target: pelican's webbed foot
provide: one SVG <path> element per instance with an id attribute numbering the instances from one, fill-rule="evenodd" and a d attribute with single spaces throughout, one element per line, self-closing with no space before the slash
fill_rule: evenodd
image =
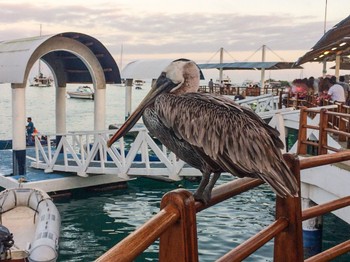
<path id="1" fill-rule="evenodd" d="M 205 205 L 209 203 L 211 198 L 211 193 L 213 188 L 221 173 L 214 173 L 212 178 L 210 180 L 210 174 L 203 173 L 203 176 L 198 188 L 194 194 L 194 196 L 195 200 L 199 201 L 205 204 Z"/>

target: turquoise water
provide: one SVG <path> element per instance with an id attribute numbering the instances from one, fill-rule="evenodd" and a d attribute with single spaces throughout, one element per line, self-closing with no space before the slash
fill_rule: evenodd
<path id="1" fill-rule="evenodd" d="M 161 198 L 166 192 L 181 187 L 194 191 L 197 186 L 195 182 L 183 181 L 175 183 L 160 182 L 147 179 L 138 179 L 128 183 L 127 189 L 96 193 L 83 190 L 75 190 L 70 198 L 55 201 L 62 218 L 61 236 L 58 261 L 93 261 L 118 242 L 158 212 Z M 221 256 L 271 223 L 274 218 L 274 195 L 266 185 L 250 191 L 201 212 L 197 214 L 198 228 L 198 241 L 200 261 L 214 261 Z M 27 115 L 32 117 L 35 124 L 41 133 L 54 133 L 55 129 L 55 88 L 46 88 L 28 87 L 26 91 Z M 93 130 L 93 101 L 80 100 L 67 98 L 67 130 L 72 131 Z M 121 123 L 124 119 L 125 106 L 124 102 L 125 92 L 124 88 L 110 85 L 107 89 L 106 129 L 111 123 Z M 341 241 L 348 239 L 350 232 L 350 226 L 332 215 L 325 216 L 324 246 L 329 247 Z M 1 91 L 0 102 L 0 122 L 2 126 L 0 130 L 0 139 L 11 139 L 11 89 L 9 85 L 0 84 Z M 271 261 L 273 256 L 272 242 L 270 242 L 245 261 Z M 153 245 L 135 261 L 157 261 L 157 245 Z M 134 109 L 148 91 L 150 86 L 146 86 L 141 90 L 134 90 L 133 95 L 133 107 Z M 232 176 L 223 176 L 219 183 L 232 180 Z M 339 258 L 334 261 L 350 261 L 350 255 Z M 78 85 L 69 85 L 66 90 L 74 90 Z"/>
<path id="2" fill-rule="evenodd" d="M 143 178 L 128 183 L 128 188 L 111 192 L 97 193 L 87 192 L 83 190 L 75 191 L 72 198 L 56 202 L 62 217 L 62 224 L 59 261 L 91 261 L 101 255 L 115 244 L 137 228 L 159 211 L 159 206 L 162 195 L 171 190 L 182 187 L 192 191 L 197 187 L 197 183 L 186 181 L 171 183 L 156 181 Z M 266 185 L 231 199 L 221 204 L 203 211 L 197 214 L 198 245 L 200 261 L 214 261 L 246 239 L 258 232 L 272 222 L 274 217 L 274 196 Z M 272 243 L 269 243 L 246 261 L 269 261 L 267 257 L 272 257 Z M 135 261 L 157 261 L 158 246 L 153 245 Z M 222 177 L 219 183 L 230 181 L 232 177 L 227 175 Z"/>
<path id="3" fill-rule="evenodd" d="M 197 183 L 184 180 L 176 183 L 171 183 L 156 181 L 145 178 L 129 182 L 127 189 L 117 190 L 110 192 L 97 193 L 84 190 L 76 190 L 71 198 L 62 200 L 56 200 L 55 202 L 62 216 L 62 223 L 59 256 L 59 261 L 93 261 L 141 225 L 159 211 L 160 198 L 167 192 L 179 188 L 185 188 L 193 192 L 197 186 Z M 266 185 L 262 185 L 257 188 L 201 212 L 197 213 L 197 222 L 199 257 L 199 261 L 204 262 L 215 261 L 230 250 L 260 231 L 271 223 L 274 219 L 274 195 Z M 350 226 L 333 215 L 326 215 L 324 218 L 323 247 L 328 248 L 348 239 L 350 234 Z M 273 242 L 271 241 L 244 261 L 272 261 L 273 253 Z M 134 261 L 158 261 L 158 245 L 153 245 Z M 350 254 L 339 257 L 333 261 L 344 262 L 350 261 Z M 218 182 L 218 185 L 232 180 L 232 176 L 224 175 Z"/>

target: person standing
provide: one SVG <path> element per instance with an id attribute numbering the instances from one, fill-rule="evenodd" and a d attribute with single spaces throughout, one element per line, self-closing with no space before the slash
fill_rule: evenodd
<path id="1" fill-rule="evenodd" d="M 34 132 L 35 127 L 34 126 L 34 122 L 33 124 L 32 119 L 33 118 L 29 117 L 27 119 L 27 124 L 26 128 L 27 134 L 27 143 L 29 144 L 33 143 L 32 136 Z"/>
<path id="2" fill-rule="evenodd" d="M 213 87 L 213 81 L 211 78 L 208 84 L 210 94 L 211 93 L 213 93 L 214 92 Z"/>
<path id="3" fill-rule="evenodd" d="M 220 86 L 220 94 L 223 95 L 224 94 L 224 90 L 225 86 L 223 81 L 221 81 Z"/>

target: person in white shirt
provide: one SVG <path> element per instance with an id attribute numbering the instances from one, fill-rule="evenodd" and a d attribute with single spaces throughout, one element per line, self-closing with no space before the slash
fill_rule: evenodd
<path id="1" fill-rule="evenodd" d="M 345 95 L 344 88 L 340 85 L 336 83 L 335 79 L 330 78 L 332 79 L 330 81 L 332 85 L 329 89 L 328 92 L 328 96 L 329 96 L 331 100 L 339 102 L 341 102 L 345 103 L 346 100 Z"/>

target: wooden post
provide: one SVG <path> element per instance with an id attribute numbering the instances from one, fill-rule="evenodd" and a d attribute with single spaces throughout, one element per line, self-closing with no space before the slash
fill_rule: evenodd
<path id="1" fill-rule="evenodd" d="M 347 132 L 346 131 L 346 123 L 348 119 L 346 119 L 342 116 L 339 116 L 339 123 L 338 121 L 339 125 L 339 131 Z M 346 140 L 346 136 L 341 134 L 340 133 L 338 140 L 342 142 L 345 142 Z M 340 104 L 339 107 L 339 112 L 344 113 L 346 113 L 346 111 L 343 106 L 343 104 Z"/>
<path id="2" fill-rule="evenodd" d="M 160 238 L 159 251 L 159 262 L 198 262 L 198 250 L 196 222 L 196 216 L 195 201 L 192 194 L 188 191 L 183 189 L 178 190 L 172 191 L 164 195 L 161 202 L 161 209 L 170 204 L 176 206 L 180 213 L 180 220 L 163 233 Z"/>
<path id="3" fill-rule="evenodd" d="M 282 109 L 283 101 L 282 102 L 283 99 L 283 95 L 282 97 L 283 91 L 278 91 L 279 100 L 278 105 L 278 109 Z M 287 105 L 286 106 L 287 108 Z"/>
<path id="4" fill-rule="evenodd" d="M 325 129 L 327 128 L 328 124 L 328 120 L 327 109 L 322 108 L 320 112 L 319 132 L 319 140 L 318 155 L 325 154 L 327 154 L 327 148 L 323 147 L 328 144 L 327 139 L 327 132 Z"/>
<path id="5" fill-rule="evenodd" d="M 305 127 L 307 124 L 307 113 L 305 112 L 306 108 L 307 107 L 302 107 L 300 111 L 299 129 L 298 136 L 298 143 L 297 154 L 305 155 L 307 152 L 307 144 L 303 142 L 305 142 L 307 138 L 307 128 Z"/>
<path id="6" fill-rule="evenodd" d="M 302 229 L 301 208 L 300 189 L 297 196 L 298 197 L 290 197 L 284 198 L 276 197 L 276 221 L 280 218 L 285 218 L 289 221 L 289 225 L 284 231 L 275 236 L 274 261 L 277 262 L 301 262 L 304 260 L 303 247 Z M 298 187 L 300 188 L 300 163 L 298 158 L 290 154 L 285 154 L 284 158 L 292 172 L 295 176 L 298 182 Z"/>

